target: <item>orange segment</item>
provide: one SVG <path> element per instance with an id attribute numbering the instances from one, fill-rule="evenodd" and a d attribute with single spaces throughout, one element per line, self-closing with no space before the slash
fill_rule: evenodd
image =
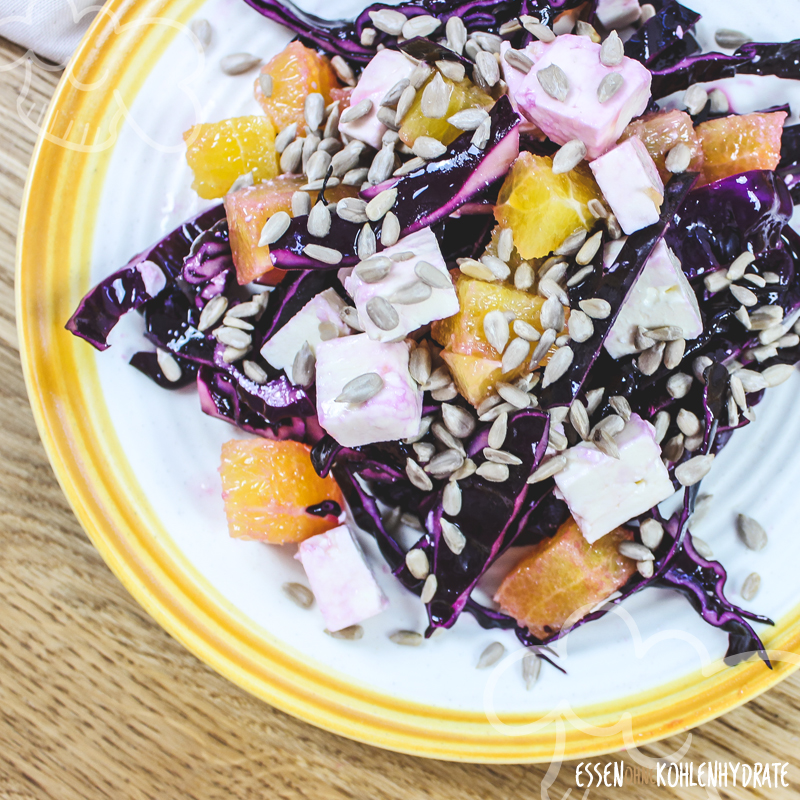
<path id="1" fill-rule="evenodd" d="M 671 176 L 665 165 L 666 156 L 670 150 L 681 142 L 689 148 L 692 155 L 688 171 L 702 172 L 704 157 L 700 139 L 695 131 L 691 117 L 683 111 L 674 110 L 666 112 L 658 112 L 647 115 L 630 123 L 621 136 L 620 143 L 635 135 L 642 141 L 656 165 L 665 184 Z"/>
<path id="2" fill-rule="evenodd" d="M 554 174 L 552 170 L 552 158 L 539 156 L 526 151 L 517 158 L 501 189 L 494 213 L 499 224 L 512 229 L 516 248 L 523 259 L 541 258 L 554 250 L 577 228 L 591 230 L 596 221 L 587 209 L 590 199 L 601 199 L 601 192 L 585 164 L 566 174 Z"/>
<path id="3" fill-rule="evenodd" d="M 502 378 L 501 361 L 490 359 L 480 355 L 467 355 L 446 350 L 441 353 L 443 359 L 449 368 L 458 391 L 468 402 L 477 407 L 482 401 L 492 393 L 496 384 Z"/>
<path id="4" fill-rule="evenodd" d="M 503 611 L 528 628 L 535 636 L 544 639 L 559 631 L 568 620 L 573 624 L 625 583 L 636 571 L 636 562 L 618 554 L 617 549 L 621 541 L 633 539 L 632 531 L 619 527 L 590 546 L 571 517 L 558 530 L 553 538 L 539 543 L 504 579 L 495 596 Z M 570 619 L 579 609 L 581 615 Z"/>
<path id="5" fill-rule="evenodd" d="M 273 544 L 296 543 L 338 526 L 338 522 L 331 517 L 324 518 L 306 513 L 306 508 L 326 500 L 334 500 L 343 508 L 343 496 L 333 477 L 319 478 L 312 465 L 309 445 L 293 441 L 251 440 L 233 440 L 223 444 L 220 471 L 223 489 L 222 493 L 231 536 L 235 538 L 265 541 Z"/>
<path id="6" fill-rule="evenodd" d="M 266 276 L 274 270 L 270 255 L 269 246 L 258 247 L 262 229 L 268 218 L 281 210 L 291 214 L 291 197 L 305 183 L 305 179 L 298 176 L 282 176 L 248 187 L 226 195 L 224 201 L 229 228 L 229 234 L 234 264 L 236 268 L 238 282 L 243 285 L 263 277 L 262 283 L 272 283 Z M 358 188 L 341 184 L 325 192 L 328 202 L 334 203 L 343 198 L 357 196 Z M 317 192 L 312 192 L 312 202 L 316 202 Z M 280 270 L 275 270 L 279 274 L 286 274 Z"/>
<path id="7" fill-rule="evenodd" d="M 194 174 L 193 188 L 203 199 L 213 199 L 223 197 L 238 177 L 252 171 L 255 183 L 275 177 L 278 173 L 278 166 L 274 144 L 275 128 L 268 118 L 260 116 L 249 116 L 224 120 L 219 122 L 196 125 L 184 133 L 184 139 L 187 145 L 187 161 Z"/>
<path id="8" fill-rule="evenodd" d="M 298 41 L 294 41 L 265 65 L 260 72 L 271 75 L 273 83 L 273 90 L 270 97 L 265 97 L 257 79 L 255 83 L 255 98 L 279 130 L 294 122 L 302 126 L 304 119 L 303 111 L 305 99 L 309 93 L 320 92 L 327 103 L 331 103 L 331 91 L 340 86 L 335 74 L 327 58 L 306 47 Z"/>
<path id="9" fill-rule="evenodd" d="M 421 105 L 424 88 L 419 89 L 410 109 L 405 115 L 399 132 L 401 140 L 411 148 L 419 136 L 428 136 L 436 139 L 449 146 L 463 132 L 446 121 L 449 117 L 464 109 L 491 106 L 495 102 L 492 98 L 472 83 L 468 78 L 458 83 L 446 78 L 444 80 L 449 92 L 449 103 L 446 114 L 440 119 L 430 119 L 422 113 Z"/>
<path id="10" fill-rule="evenodd" d="M 700 124 L 696 130 L 701 140 L 705 161 L 702 183 L 707 183 L 752 170 L 775 170 L 780 160 L 782 131 L 786 113 L 781 111 L 769 113 L 756 113 L 738 116 L 734 115 Z"/>

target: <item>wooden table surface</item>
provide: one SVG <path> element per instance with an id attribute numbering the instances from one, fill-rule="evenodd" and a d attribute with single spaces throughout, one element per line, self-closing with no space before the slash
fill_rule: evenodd
<path id="1" fill-rule="evenodd" d="M 16 105 L 25 70 L 0 73 L 0 464 L 0 799 L 115 800 L 268 798 L 326 800 L 353 798 L 397 800 L 505 800 L 541 797 L 546 766 L 487 766 L 436 762 L 390 753 L 329 734 L 277 711 L 223 679 L 176 643 L 136 604 L 102 561 L 72 514 L 50 468 L 32 418 L 23 382 L 15 326 L 14 295 L 15 241 L 20 202 L 35 135 L 21 120 Z M 730 789 L 721 796 L 785 798 L 800 796 L 800 672 L 750 704 L 694 731 L 684 761 L 794 762 L 788 770 L 791 789 Z M 591 791 L 588 797 L 706 797 L 705 790 L 629 787 Z M 33 66 L 31 97 L 40 105 L 48 103 L 60 74 Z M 550 798 L 585 796 L 575 785 L 575 764 L 564 764 L 550 789 Z M 686 733 L 642 749 L 651 758 L 671 754 L 686 741 Z M 23 52 L 0 38 L 0 70 Z M 629 754 L 598 759 L 633 764 Z"/>

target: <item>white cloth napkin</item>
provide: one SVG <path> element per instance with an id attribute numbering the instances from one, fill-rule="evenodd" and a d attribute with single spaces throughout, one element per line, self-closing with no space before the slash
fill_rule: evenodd
<path id="1" fill-rule="evenodd" d="M 48 59 L 60 64 L 65 64 L 78 44 L 102 4 L 101 0 L 0 0 L 0 35 L 27 48 Z"/>

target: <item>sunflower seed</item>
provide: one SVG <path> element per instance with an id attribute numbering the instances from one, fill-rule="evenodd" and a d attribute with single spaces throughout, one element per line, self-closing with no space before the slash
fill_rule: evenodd
<path id="1" fill-rule="evenodd" d="M 431 354 L 427 347 L 420 346 L 414 349 L 410 355 L 409 366 L 409 371 L 412 377 L 418 385 L 423 385 L 429 380 L 431 373 Z"/>
<path id="2" fill-rule="evenodd" d="M 755 261 L 754 255 L 748 251 L 745 251 L 734 260 L 728 268 L 726 276 L 728 280 L 732 282 L 741 279 L 744 275 L 746 268 Z"/>
<path id="3" fill-rule="evenodd" d="M 542 335 L 532 355 L 530 365 L 530 369 L 536 369 L 547 354 L 554 343 L 557 335 L 555 331 L 551 329 L 547 329 Z"/>
<path id="4" fill-rule="evenodd" d="M 420 597 L 421 601 L 426 605 L 432 601 L 438 588 L 438 583 L 435 575 L 431 574 L 425 580 Z"/>
<path id="5" fill-rule="evenodd" d="M 436 453 L 436 446 L 430 443 L 418 442 L 412 445 L 414 451 L 420 463 L 426 463 L 430 461 Z"/>
<path id="6" fill-rule="evenodd" d="M 767 384 L 766 380 L 762 374 L 748 369 L 740 369 L 735 373 L 741 382 L 744 390 L 747 393 L 757 392 L 767 388 Z"/>
<path id="7" fill-rule="evenodd" d="M 308 342 L 306 341 L 296 355 L 292 367 L 292 375 L 293 383 L 300 386 L 307 387 L 313 383 L 315 376 L 315 358 Z"/>
<path id="8" fill-rule="evenodd" d="M 759 591 L 761 583 L 761 578 L 759 574 L 755 572 L 748 575 L 743 584 L 740 593 L 741 596 L 744 600 L 749 601 L 753 600 Z"/>
<path id="9" fill-rule="evenodd" d="M 477 53 L 476 63 L 481 73 L 490 87 L 495 86 L 500 79 L 500 72 L 498 62 L 494 55 L 484 51 Z"/>
<path id="10" fill-rule="evenodd" d="M 253 331 L 255 326 L 238 317 L 231 314 L 227 314 L 223 321 L 225 326 L 238 329 L 244 331 Z"/>
<path id="11" fill-rule="evenodd" d="M 228 299 L 222 295 L 216 295 L 205 305 L 201 313 L 198 325 L 198 330 L 204 332 L 213 326 L 224 315 L 228 305 Z"/>
<path id="12" fill-rule="evenodd" d="M 303 585 L 298 583 L 283 583 L 282 588 L 285 595 L 294 603 L 301 608 L 308 609 L 314 604 L 314 596 L 310 589 Z"/>
<path id="13" fill-rule="evenodd" d="M 652 561 L 654 557 L 653 553 L 645 546 L 636 542 L 630 541 L 622 541 L 618 546 L 618 552 L 625 557 L 638 561 Z"/>
<path id="14" fill-rule="evenodd" d="M 451 89 L 444 81 L 440 73 L 437 72 L 434 77 L 424 88 L 421 99 L 420 109 L 424 117 L 431 119 L 441 119 L 446 115 L 450 99 Z M 415 154 L 425 157 L 421 152 Z"/>
<path id="15" fill-rule="evenodd" d="M 419 261 L 415 266 L 415 273 L 423 283 L 430 287 L 441 289 L 452 287 L 452 282 L 449 276 L 426 261 Z"/>
<path id="16" fill-rule="evenodd" d="M 244 356 L 248 354 L 250 348 L 238 348 L 227 346 L 223 352 L 223 361 L 229 364 L 241 360 Z"/>
<path id="17" fill-rule="evenodd" d="M 767 284 L 778 284 L 782 281 L 780 277 L 777 273 L 770 271 L 763 272 L 763 276 Z"/>
<path id="18" fill-rule="evenodd" d="M 365 211 L 367 218 L 371 221 L 375 222 L 383 218 L 388 211 L 392 208 L 397 198 L 397 189 L 393 188 L 382 191 L 370 200 L 365 207 Z"/>
<path id="19" fill-rule="evenodd" d="M 373 109 L 373 102 L 368 97 L 355 105 L 347 107 L 340 115 L 340 123 L 352 123 L 368 115 Z"/>
<path id="20" fill-rule="evenodd" d="M 457 16 L 452 16 L 446 21 L 445 30 L 448 47 L 459 55 L 461 55 L 467 39 L 467 30 L 461 18 Z"/>
<path id="21" fill-rule="evenodd" d="M 458 397 L 458 391 L 455 386 L 452 382 L 443 388 L 431 391 L 431 395 L 432 399 L 438 402 L 447 402 Z"/>
<path id="22" fill-rule="evenodd" d="M 668 379 L 666 387 L 670 396 L 676 399 L 680 399 L 686 396 L 691 388 L 693 381 L 693 377 L 685 373 L 676 373 Z"/>
<path id="23" fill-rule="evenodd" d="M 740 538 L 748 549 L 755 551 L 763 549 L 768 544 L 768 537 L 766 532 L 762 526 L 755 520 L 743 514 L 739 514 L 737 518 L 737 527 Z"/>
<path id="24" fill-rule="evenodd" d="M 555 40 L 556 36 L 550 28 L 542 24 L 534 17 L 522 16 L 520 19 L 525 30 L 544 43 L 549 43 Z"/>
<path id="25" fill-rule="evenodd" d="M 402 32 L 402 36 L 407 39 L 419 37 L 428 37 L 441 26 L 441 22 L 435 17 L 428 15 L 420 15 L 410 19 L 403 25 Z"/>
<path id="26" fill-rule="evenodd" d="M 443 518 L 440 521 L 443 537 L 446 545 L 454 554 L 458 555 L 464 550 L 466 543 L 466 538 L 457 525 Z M 459 514 L 461 507 L 461 490 L 456 482 L 450 481 L 444 491 L 443 498 L 443 505 L 450 505 L 458 510 L 445 512 L 452 515 Z M 448 492 L 450 492 L 450 499 L 448 499 Z"/>
<path id="27" fill-rule="evenodd" d="M 598 101 L 602 104 L 606 103 L 615 96 L 625 83 L 624 77 L 621 73 L 613 72 L 605 75 L 598 86 L 597 95 Z"/>
<path id="28" fill-rule="evenodd" d="M 221 343 L 238 349 L 249 348 L 252 343 L 252 337 L 244 331 L 234 328 L 226 326 L 221 326 L 214 331 L 215 338 Z"/>
<path id="29" fill-rule="evenodd" d="M 239 176 L 229 188 L 228 193 L 232 194 L 240 190 L 254 185 L 254 179 L 252 171 Z"/>
<path id="30" fill-rule="evenodd" d="M 197 38 L 202 48 L 205 49 L 209 46 L 212 38 L 212 28 L 210 24 L 206 19 L 199 18 L 192 21 L 190 25 L 190 30 Z"/>
<path id="31" fill-rule="evenodd" d="M 699 114 L 705 107 L 708 101 L 708 94 L 704 88 L 697 84 L 694 84 L 688 88 L 684 94 L 683 100 L 684 104 L 691 115 Z"/>
<path id="32" fill-rule="evenodd" d="M 476 669 L 485 669 L 495 665 L 499 661 L 501 660 L 505 653 L 505 648 L 500 642 L 493 642 L 484 649 L 480 656 L 476 665 Z"/>
<path id="33" fill-rule="evenodd" d="M 309 244 L 304 246 L 303 253 L 310 258 L 320 262 L 328 264 L 336 264 L 340 263 L 343 257 L 341 252 L 335 249 L 315 244 Z"/>
<path id="34" fill-rule="evenodd" d="M 285 147 L 280 160 L 280 166 L 282 173 L 296 173 L 300 166 L 304 141 L 301 139 L 297 139 Z"/>
<path id="35" fill-rule="evenodd" d="M 530 263 L 524 262 L 518 266 L 514 274 L 514 284 L 516 288 L 522 291 L 525 291 L 533 287 L 534 279 L 534 274 Z"/>
<path id="36" fill-rule="evenodd" d="M 572 363 L 574 355 L 573 350 L 568 346 L 563 346 L 556 351 L 551 357 L 545 368 L 542 383 L 542 389 L 546 388 L 551 384 L 560 379 L 567 371 Z"/>
<path id="37" fill-rule="evenodd" d="M 496 387 L 499 395 L 508 403 L 514 407 L 520 409 L 527 408 L 530 403 L 530 398 L 526 392 L 510 384 L 503 382 L 499 382 Z"/>
<path id="38" fill-rule="evenodd" d="M 478 128 L 489 116 L 487 112 L 481 108 L 469 108 L 460 111 L 448 118 L 448 123 L 461 130 L 466 131 L 472 131 Z"/>
<path id="39" fill-rule="evenodd" d="M 525 362 L 530 354 L 530 343 L 521 338 L 515 338 L 508 346 L 505 350 L 502 357 L 501 372 L 506 373 L 515 370 Z"/>
<path id="40" fill-rule="evenodd" d="M 463 457 L 465 456 L 465 451 L 463 443 L 457 438 L 442 424 L 438 422 L 434 422 L 431 427 L 431 431 L 435 438 L 439 440 L 444 446 L 451 450 L 455 451 Z"/>
<path id="41" fill-rule="evenodd" d="M 765 279 L 761 275 L 750 273 L 746 275 L 745 274 L 744 279 L 759 288 L 763 288 L 767 285 Z"/>
<path id="42" fill-rule="evenodd" d="M 311 131 L 318 130 L 323 121 L 325 110 L 325 101 L 322 95 L 318 92 L 312 92 L 305 97 L 304 104 L 304 116 L 306 124 Z"/>
<path id="43" fill-rule="evenodd" d="M 729 101 L 724 92 L 719 89 L 714 89 L 709 93 L 710 107 L 710 111 L 715 114 L 727 114 L 730 110 L 730 106 Z"/>
<path id="44" fill-rule="evenodd" d="M 471 140 L 472 145 L 481 150 L 485 149 L 491 134 L 491 118 L 487 116 L 476 129 Z"/>
<path id="45" fill-rule="evenodd" d="M 471 476 L 476 470 L 476 466 L 473 460 L 467 457 L 464 462 L 463 466 L 451 475 L 451 480 L 455 481 L 459 481 Z"/>
<path id="46" fill-rule="evenodd" d="M 800 344 L 800 335 L 793 333 L 782 336 L 774 345 L 778 348 L 792 348 Z"/>
<path id="47" fill-rule="evenodd" d="M 622 417 L 617 414 L 610 414 L 598 422 L 589 434 L 589 439 L 599 430 L 603 430 L 613 437 L 622 431 L 625 427 L 626 422 Z"/>
<path id="48" fill-rule="evenodd" d="M 705 276 L 704 281 L 705 288 L 712 294 L 727 289 L 730 285 L 731 281 L 727 277 L 727 271 L 723 269 L 711 273 Z"/>
<path id="49" fill-rule="evenodd" d="M 620 459 L 620 453 L 617 445 L 612 435 L 605 429 L 596 427 L 591 437 L 591 441 L 597 448 L 601 452 L 607 456 L 616 459 Z"/>
<path id="50" fill-rule="evenodd" d="M 616 31 L 612 31 L 611 33 L 602 44 L 600 52 L 600 60 L 603 65 L 609 67 L 613 67 L 619 65 L 622 61 L 624 54 L 624 46 L 619 36 Z"/>
<path id="51" fill-rule="evenodd" d="M 256 363 L 246 359 L 242 364 L 243 371 L 247 377 L 255 383 L 261 385 L 265 384 L 268 379 L 267 373 Z"/>
<path id="52" fill-rule="evenodd" d="M 514 69 L 524 74 L 528 74 L 531 70 L 534 62 L 524 53 L 518 50 L 510 49 L 504 53 L 504 60 Z"/>
<path id="53" fill-rule="evenodd" d="M 546 68 L 537 71 L 536 76 L 541 86 L 545 92 L 553 98 L 561 102 L 565 101 L 569 93 L 569 80 L 565 72 L 555 64 L 552 64 Z"/>
<path id="54" fill-rule="evenodd" d="M 692 371 L 694 376 L 700 383 L 705 384 L 705 371 L 714 363 L 708 356 L 699 356 L 692 363 Z"/>
<path id="55" fill-rule="evenodd" d="M 569 418 L 573 427 L 582 440 L 586 440 L 589 434 L 590 424 L 588 414 L 585 407 L 579 400 L 575 400 L 570 407 L 569 412 Z"/>
<path id="56" fill-rule="evenodd" d="M 681 409 L 676 418 L 676 423 L 680 431 L 687 437 L 695 437 L 701 430 L 701 426 L 698 417 L 692 412 L 686 409 Z"/>
<path id="57" fill-rule="evenodd" d="M 522 659 L 522 676 L 527 691 L 531 690 L 538 680 L 541 669 L 541 660 L 534 652 L 527 652 Z"/>
<path id="58" fill-rule="evenodd" d="M 707 560 L 713 560 L 714 556 L 712 548 L 702 539 L 693 535 L 691 538 L 692 544 L 696 552 L 703 558 Z"/>
<path id="59" fill-rule="evenodd" d="M 642 521 L 640 525 L 640 538 L 642 539 L 643 545 L 651 550 L 657 549 L 663 539 L 664 531 L 663 526 L 655 519 L 650 518 Z"/>
<path id="60" fill-rule="evenodd" d="M 331 226 L 331 215 L 328 206 L 323 202 L 318 202 L 311 210 L 307 219 L 307 229 L 309 234 L 317 238 L 323 238 L 329 233 Z"/>
<path id="61" fill-rule="evenodd" d="M 426 492 L 432 490 L 433 485 L 429 477 L 418 463 L 411 458 L 407 458 L 406 467 L 406 473 L 409 480 L 414 486 Z"/>
<path id="62" fill-rule="evenodd" d="M 508 416 L 508 412 L 502 412 L 494 421 L 489 431 L 487 442 L 490 448 L 497 449 L 501 448 L 507 436 Z"/>
<path id="63" fill-rule="evenodd" d="M 182 376 L 182 370 L 178 362 L 173 355 L 163 348 L 156 348 L 156 355 L 157 363 L 166 380 L 172 383 L 178 382 Z"/>
<path id="64" fill-rule="evenodd" d="M 423 643 L 424 637 L 418 632 L 403 630 L 399 630 L 389 635 L 389 639 L 394 643 L 403 646 L 410 646 L 414 647 L 419 646 Z"/>
<path id="65" fill-rule="evenodd" d="M 445 153 L 447 149 L 440 141 L 428 136 L 419 136 L 414 143 L 412 150 L 416 156 L 428 160 L 437 158 Z"/>
<path id="66" fill-rule="evenodd" d="M 538 330 L 528 323 L 522 320 L 515 320 L 512 325 L 512 328 L 515 334 L 521 338 L 529 342 L 537 342 L 541 339 L 541 334 Z"/>
<path id="67" fill-rule="evenodd" d="M 425 579 L 428 575 L 430 571 L 429 559 L 424 551 L 420 549 L 412 549 L 407 552 L 405 559 L 406 566 L 413 577 L 419 580 Z"/>
<path id="68" fill-rule="evenodd" d="M 354 86 L 356 82 L 353 71 L 344 59 L 340 55 L 336 55 L 331 58 L 330 63 L 340 80 L 348 86 Z"/>
<path id="69" fill-rule="evenodd" d="M 435 65 L 439 72 L 445 77 L 457 83 L 459 83 L 465 79 L 465 69 L 464 65 L 457 61 L 440 60 L 435 62 Z"/>
<path id="70" fill-rule="evenodd" d="M 452 435 L 462 439 L 468 437 L 474 431 L 476 423 L 472 414 L 466 410 L 460 407 L 447 404 L 444 404 L 441 409 L 443 421 L 447 429 Z"/>
<path id="71" fill-rule="evenodd" d="M 405 89 L 411 85 L 407 78 L 403 78 L 392 86 L 379 103 L 381 107 L 396 108 L 402 94 Z"/>
<path id="72" fill-rule="evenodd" d="M 342 389 L 340 394 L 336 398 L 335 402 L 351 404 L 361 404 L 376 396 L 384 387 L 384 382 L 382 378 L 378 373 L 370 372 L 361 375 L 347 382 Z"/>
<path id="73" fill-rule="evenodd" d="M 655 428 L 655 434 L 656 442 L 660 444 L 662 442 L 671 422 L 671 418 L 669 413 L 665 411 L 659 411 L 653 419 L 653 424 Z"/>
<path id="74" fill-rule="evenodd" d="M 282 129 L 275 139 L 275 148 L 278 153 L 283 153 L 288 146 L 290 144 L 295 140 L 298 127 L 297 123 L 291 123 L 291 124 Z"/>
<path id="75" fill-rule="evenodd" d="M 362 626 L 355 624 L 337 631 L 331 631 L 325 628 L 325 633 L 332 638 L 336 639 L 353 641 L 362 639 L 364 632 Z"/>
<path id="76" fill-rule="evenodd" d="M 452 378 L 446 365 L 442 365 L 433 371 L 429 380 L 424 387 L 427 391 L 443 388 L 451 382 Z"/>
<path id="77" fill-rule="evenodd" d="M 374 43 L 377 33 L 375 29 L 370 27 L 367 27 L 362 30 L 360 37 L 360 42 L 363 46 L 367 47 L 371 47 Z"/>
<path id="78" fill-rule="evenodd" d="M 427 82 L 434 70 L 424 61 L 418 64 L 410 75 L 409 80 L 411 86 L 418 90 Z"/>
<path id="79" fill-rule="evenodd" d="M 399 126 L 412 106 L 416 96 L 416 89 L 409 84 L 403 90 L 397 103 L 394 121 L 395 119 L 395 124 Z"/>
<path id="80" fill-rule="evenodd" d="M 404 26 L 408 20 L 405 14 L 393 9 L 383 8 L 376 11 L 370 11 L 369 15 L 376 29 L 393 36 L 400 36 Z"/>
<path id="81" fill-rule="evenodd" d="M 450 516 L 455 516 L 460 513 L 462 505 L 462 500 L 461 489 L 456 481 L 450 480 L 443 491 L 442 500 L 443 511 Z M 456 554 L 460 554 L 463 549 L 466 542 L 465 538 L 458 528 L 447 520 L 442 519 L 441 523 L 445 541 L 450 550 Z"/>
<path id="82" fill-rule="evenodd" d="M 559 149 L 553 158 L 552 165 L 552 172 L 555 174 L 562 174 L 570 172 L 582 162 L 586 155 L 587 151 L 585 144 L 577 138 L 568 142 Z"/>
<path id="83" fill-rule="evenodd" d="M 261 63 L 261 58 L 248 53 L 237 53 L 224 56 L 219 63 L 221 71 L 228 75 L 235 76 L 249 71 Z"/>
<path id="84" fill-rule="evenodd" d="M 366 305 L 366 312 L 372 322 L 380 329 L 386 331 L 390 331 L 397 327 L 399 323 L 399 316 L 395 308 L 383 297 L 377 296 L 370 299 Z"/>
<path id="85" fill-rule="evenodd" d="M 583 266 L 587 265 L 593 260 L 599 249 L 602 243 L 602 232 L 598 231 L 582 245 L 575 258 L 577 264 Z"/>
<path id="86" fill-rule="evenodd" d="M 637 364 L 638 368 L 642 374 L 649 376 L 653 375 L 661 365 L 665 346 L 665 342 L 659 342 L 646 350 L 640 354 L 637 360 Z"/>
<path id="87" fill-rule="evenodd" d="M 375 255 L 377 246 L 375 234 L 369 224 L 365 224 L 360 232 L 358 237 L 357 248 L 359 258 L 365 261 Z"/>
<path id="88" fill-rule="evenodd" d="M 664 365 L 668 369 L 675 369 L 681 362 L 685 352 L 686 343 L 684 339 L 680 338 L 675 340 L 668 342 L 665 347 L 663 358 Z"/>
<path id="89" fill-rule="evenodd" d="M 499 449 L 489 447 L 485 447 L 482 452 L 487 461 L 494 463 L 506 465 L 520 465 L 523 461 L 516 456 L 506 451 Z"/>
<path id="90" fill-rule="evenodd" d="M 740 378 L 735 374 L 730 376 L 730 386 L 731 394 L 735 402 L 742 410 L 746 410 L 747 406 L 746 396 L 743 384 Z"/>
<path id="91" fill-rule="evenodd" d="M 567 461 L 566 457 L 562 455 L 558 455 L 551 458 L 546 461 L 533 472 L 527 480 L 527 483 L 532 484 L 540 482 L 554 476 L 566 467 Z"/>
<path id="92" fill-rule="evenodd" d="M 317 181 L 324 178 L 331 163 L 332 158 L 330 154 L 320 150 L 318 150 L 310 155 L 305 165 L 305 172 L 309 182 Z"/>
<path id="93" fill-rule="evenodd" d="M 774 387 L 781 384 L 790 378 L 794 371 L 794 366 L 787 364 L 776 364 L 765 369 L 761 374 L 766 383 L 767 387 Z"/>
<path id="94" fill-rule="evenodd" d="M 568 323 L 568 329 L 570 337 L 575 341 L 579 343 L 586 341 L 594 334 L 594 327 L 591 318 L 581 310 L 576 309 L 571 311 Z"/>
<path id="95" fill-rule="evenodd" d="M 592 298 L 580 301 L 578 305 L 588 316 L 594 319 L 605 319 L 611 314 L 611 307 L 608 301 L 598 298 Z"/>
<path id="96" fill-rule="evenodd" d="M 381 231 L 381 244 L 386 247 L 394 246 L 399 239 L 401 230 L 399 221 L 394 212 L 390 211 L 384 216 Z"/>
<path id="97" fill-rule="evenodd" d="M 752 38 L 746 34 L 736 30 L 723 28 L 716 31 L 715 36 L 715 40 L 718 46 L 727 49 L 737 49 L 743 45 L 752 41 Z"/>
<path id="98" fill-rule="evenodd" d="M 327 321 L 320 322 L 318 328 L 319 334 L 321 341 L 329 341 L 339 337 L 339 328 L 334 323 Z"/>
<path id="99" fill-rule="evenodd" d="M 699 455 L 692 458 L 676 467 L 675 472 L 675 477 L 682 486 L 691 486 L 696 484 L 706 476 L 710 470 L 715 457 L 712 453 L 708 455 Z"/>
<path id="100" fill-rule="evenodd" d="M 487 313 L 484 318 L 483 325 L 484 334 L 488 342 L 497 352 L 502 354 L 509 340 L 509 328 L 508 323 L 502 311 L 498 309 L 496 309 Z"/>
<path id="101" fill-rule="evenodd" d="M 668 153 L 665 162 L 666 169 L 671 173 L 683 173 L 688 169 L 691 161 L 692 155 L 691 151 L 688 146 L 682 143 L 677 143 Z"/>

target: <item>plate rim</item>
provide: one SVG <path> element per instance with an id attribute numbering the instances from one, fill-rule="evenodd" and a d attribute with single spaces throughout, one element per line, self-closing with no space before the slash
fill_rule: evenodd
<path id="1" fill-rule="evenodd" d="M 60 147 L 46 135 L 60 111 L 89 111 L 90 118 L 110 122 L 110 97 L 102 102 L 89 91 L 83 98 L 68 78 L 72 73 L 87 85 L 105 69 L 126 64 L 125 84 L 117 89 L 129 104 L 178 31 L 140 32 L 114 40 L 115 19 L 128 23 L 161 17 L 186 24 L 205 0 L 111 0 L 91 25 L 54 93 L 32 156 L 20 211 L 15 282 L 17 328 L 25 383 L 39 434 L 58 480 L 76 517 L 105 561 L 138 603 L 168 632 L 205 663 L 248 692 L 282 710 L 326 730 L 379 747 L 423 757 L 480 763 L 537 763 L 551 761 L 557 726 L 549 725 L 540 735 L 512 737 L 497 734 L 483 715 L 415 704 L 346 682 L 326 679 L 323 672 L 302 658 L 282 658 L 273 644 L 265 651 L 254 625 L 246 626 L 216 596 L 211 601 L 199 573 L 175 557 L 170 548 L 141 533 L 141 516 L 125 510 L 126 494 L 98 469 L 113 443 L 101 446 L 87 436 L 107 414 L 100 392 L 86 391 L 99 384 L 93 349 L 65 332 L 54 312 L 42 311 L 34 290 L 43 274 L 52 277 L 56 251 L 53 239 L 66 229 L 67 241 L 57 248 L 62 265 L 64 249 L 73 256 L 93 241 L 94 223 L 111 151 L 101 154 L 92 180 L 80 168 L 74 152 Z M 746 702 L 790 675 L 800 664 L 781 661 L 772 672 L 755 660 L 699 678 L 700 670 L 652 690 L 579 709 L 590 714 L 591 724 L 612 723 L 633 705 L 642 711 L 632 717 L 631 729 L 600 738 L 567 725 L 563 759 L 587 758 L 660 739 L 702 724 Z M 800 603 L 777 623 L 767 640 L 784 651 L 800 653 Z M 88 274 L 68 259 L 69 289 L 58 308 L 69 307 L 88 287 Z M 90 204 L 57 202 L 55 188 L 67 182 L 80 199 L 84 193 Z M 74 411 L 77 399 L 93 404 L 91 421 L 78 419 Z M 73 385 L 53 371 L 57 360 L 58 371 L 70 367 L 82 377 Z M 513 721 L 532 721 L 532 716 L 512 715 Z"/>

